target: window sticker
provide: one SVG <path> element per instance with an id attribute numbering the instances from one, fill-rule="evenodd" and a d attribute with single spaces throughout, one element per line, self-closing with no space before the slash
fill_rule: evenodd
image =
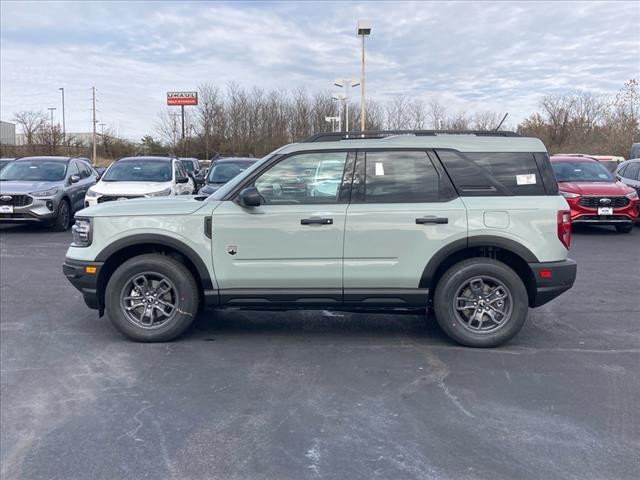
<path id="1" fill-rule="evenodd" d="M 525 174 L 521 175 L 517 175 L 516 177 L 516 181 L 517 185 L 532 185 L 537 183 L 536 180 L 536 175 L 534 174 Z"/>
<path id="2" fill-rule="evenodd" d="M 604 179 L 608 179 L 608 176 L 606 174 L 600 173 L 598 175 L 599 178 Z"/>
<path id="3" fill-rule="evenodd" d="M 385 176 L 383 164 L 382 162 L 376 162 L 375 165 L 375 176 Z"/>

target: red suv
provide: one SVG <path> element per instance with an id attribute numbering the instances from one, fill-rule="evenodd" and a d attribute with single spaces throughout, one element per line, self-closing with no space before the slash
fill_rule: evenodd
<path id="1" fill-rule="evenodd" d="M 628 233 L 632 231 L 634 222 L 638 219 L 638 193 L 632 188 L 616 180 L 606 167 L 595 159 L 589 157 L 567 156 L 556 155 L 551 157 L 551 161 L 558 183 L 560 192 L 566 199 L 570 207 L 572 224 L 588 224 L 613 225 L 618 232 Z"/>

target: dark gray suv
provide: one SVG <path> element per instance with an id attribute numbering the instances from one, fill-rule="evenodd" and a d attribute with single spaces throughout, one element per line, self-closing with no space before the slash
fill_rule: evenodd
<path id="1" fill-rule="evenodd" d="M 0 171 L 0 223 L 45 223 L 51 225 L 55 231 L 63 231 L 69 228 L 74 213 L 84 207 L 83 201 L 88 188 L 95 184 L 99 174 L 91 167 L 88 159 L 57 156 L 41 157 L 26 157 L 15 160 Z"/>

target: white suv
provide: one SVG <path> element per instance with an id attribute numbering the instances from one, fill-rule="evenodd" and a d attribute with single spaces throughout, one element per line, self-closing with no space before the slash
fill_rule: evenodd
<path id="1" fill-rule="evenodd" d="M 421 132 L 317 135 L 300 143 L 289 145 L 258 161 L 208 197 L 187 197 L 105 204 L 79 211 L 63 272 L 82 293 L 88 306 L 106 312 L 118 331 L 137 341 L 165 341 L 177 337 L 190 325 L 200 306 L 260 309 L 320 309 L 422 312 L 432 308 L 441 327 L 452 338 L 465 346 L 486 347 L 500 345 L 514 336 L 523 326 L 529 307 L 539 307 L 572 287 L 576 274 L 576 263 L 567 258 L 571 228 L 568 205 L 560 192 L 543 142 L 505 132 Z"/>
<path id="2" fill-rule="evenodd" d="M 140 156 L 123 158 L 113 163 L 105 172 L 98 183 L 87 191 L 84 202 L 86 207 L 110 201 L 135 198 L 177 195 L 189 195 L 194 193 L 195 187 L 184 166 L 177 158 L 165 157 Z"/>

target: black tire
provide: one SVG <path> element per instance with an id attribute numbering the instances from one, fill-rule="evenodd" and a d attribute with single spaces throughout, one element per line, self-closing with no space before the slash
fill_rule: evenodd
<path id="1" fill-rule="evenodd" d="M 141 342 L 163 342 L 173 340 L 184 332 L 191 324 L 198 310 L 199 304 L 198 286 L 189 270 L 179 261 L 171 257 L 160 254 L 144 254 L 128 260 L 118 267 L 109 280 L 105 294 L 105 310 L 112 323 L 119 332 L 130 339 Z M 175 308 L 165 321 L 155 326 L 142 326 L 131 319 L 131 315 L 135 316 L 141 311 L 137 308 L 128 314 L 123 305 L 124 298 L 132 298 L 133 293 L 129 289 L 132 284 L 132 279 L 139 275 L 167 279 L 174 288 L 171 292 Z M 138 305 L 144 305 L 144 294 L 139 294 L 143 303 Z M 148 308 L 155 312 L 154 307 L 150 304 Z"/>
<path id="2" fill-rule="evenodd" d="M 57 232 L 62 232 L 68 230 L 71 224 L 71 220 L 72 216 L 70 205 L 66 199 L 62 199 L 59 204 L 55 219 L 52 224 L 52 229 Z"/>
<path id="3" fill-rule="evenodd" d="M 503 344 L 515 336 L 523 326 L 528 313 L 528 297 L 526 287 L 518 275 L 508 266 L 496 260 L 484 258 L 472 258 L 460 262 L 449 268 L 439 280 L 435 290 L 434 301 L 434 312 L 438 323 L 444 332 L 453 340 L 465 346 L 474 347 L 495 347 Z M 505 314 L 496 316 L 503 319 L 498 323 L 491 321 L 487 322 L 488 326 L 494 325 L 495 330 L 473 331 L 473 327 L 476 309 L 472 313 L 470 321 L 463 321 L 475 304 L 465 296 L 462 304 L 458 300 L 460 291 L 472 292 L 471 282 L 477 287 L 479 278 L 485 278 L 487 286 L 493 284 L 497 286 L 496 295 L 505 290 L 509 297 L 493 297 L 491 311 L 495 315 L 494 305 L 509 307 Z M 493 301 L 505 298 L 501 303 L 494 304 Z M 458 307 L 466 308 L 469 304 L 468 310 L 458 311 Z M 481 302 L 486 302 L 488 297 L 481 296 Z M 482 319 L 489 319 L 490 317 L 480 313 Z M 480 328 L 484 324 L 480 321 L 477 321 Z"/>
<path id="4" fill-rule="evenodd" d="M 629 224 L 615 225 L 615 228 L 618 233 L 631 233 L 631 232 L 633 229 L 633 224 Z"/>

